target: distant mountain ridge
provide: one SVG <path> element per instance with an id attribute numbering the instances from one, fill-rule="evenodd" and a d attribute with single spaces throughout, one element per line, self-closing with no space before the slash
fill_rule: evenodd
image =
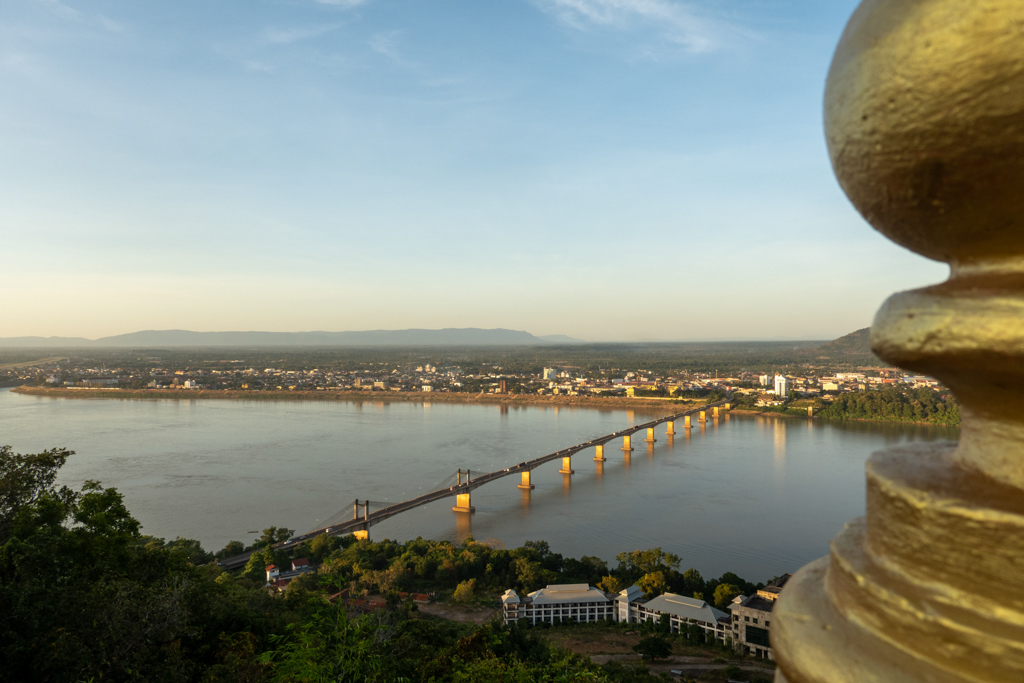
<path id="1" fill-rule="evenodd" d="M 870 345 L 870 328 L 862 328 L 844 336 L 826 343 L 818 348 L 817 350 L 826 354 L 867 355 L 872 355 L 872 351 Z"/>
<path id="2" fill-rule="evenodd" d="M 220 332 L 197 332 L 185 330 L 149 330 L 105 337 L 94 340 L 78 337 L 22 337 L 0 338 L 0 348 L 27 347 L 75 348 L 80 347 L 199 347 L 210 346 L 233 347 L 302 346 L 312 347 L 323 346 L 501 346 L 546 345 L 557 343 L 583 343 L 564 335 L 536 336 L 524 331 L 502 329 L 456 328 L 435 329 L 422 329 L 350 331 L 336 332 L 319 331 L 297 332 L 230 331 Z"/>

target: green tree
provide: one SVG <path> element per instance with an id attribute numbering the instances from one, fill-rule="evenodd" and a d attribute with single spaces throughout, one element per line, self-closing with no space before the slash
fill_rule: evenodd
<path id="1" fill-rule="evenodd" d="M 288 626 L 289 634 L 271 637 L 275 649 L 264 652 L 260 658 L 262 664 L 272 666 L 273 673 L 271 679 L 276 683 L 299 683 L 309 681 L 359 681 L 382 680 L 386 662 L 379 644 L 381 640 L 390 640 L 390 635 L 374 628 L 368 616 L 356 621 L 348 619 L 344 609 L 324 604 L 311 613 L 302 622 Z"/>
<path id="2" fill-rule="evenodd" d="M 215 556 L 217 560 L 231 557 L 242 554 L 245 550 L 245 546 L 241 541 L 230 540 L 222 550 L 217 552 Z"/>
<path id="3" fill-rule="evenodd" d="M 622 581 L 613 575 L 608 575 L 603 577 L 597 585 L 599 589 L 607 593 L 618 593 L 626 587 Z"/>
<path id="4" fill-rule="evenodd" d="M 671 644 L 662 636 L 647 636 L 636 645 L 632 649 L 646 659 L 654 660 L 661 659 L 665 659 L 671 656 L 672 652 Z"/>
<path id="5" fill-rule="evenodd" d="M 657 571 L 646 574 L 637 581 L 636 585 L 644 591 L 645 597 L 650 598 L 657 597 L 668 590 L 668 583 L 664 571 Z"/>
<path id="6" fill-rule="evenodd" d="M 643 575 L 661 571 L 667 574 L 670 570 L 677 570 L 681 561 L 679 556 L 665 552 L 660 547 L 654 549 L 625 552 L 616 555 L 616 559 L 619 563 L 618 573 L 626 576 L 628 581 L 634 581 Z"/>
<path id="7" fill-rule="evenodd" d="M 261 536 L 254 545 L 254 547 L 272 546 L 288 540 L 294 533 L 294 531 L 283 527 L 279 528 L 275 525 L 263 530 Z"/>
<path id="8" fill-rule="evenodd" d="M 722 583 L 717 586 L 714 593 L 713 602 L 716 607 L 725 612 L 734 598 L 742 594 L 741 590 L 737 586 L 730 584 Z"/>
<path id="9" fill-rule="evenodd" d="M 35 504 L 43 498 L 48 498 L 66 506 L 73 504 L 77 497 L 74 491 L 65 486 L 57 488 L 54 484 L 59 470 L 74 452 L 63 448 L 50 449 L 37 454 L 22 455 L 14 453 L 10 446 L 0 446 L 0 543 L 6 542 L 10 536 L 12 527 L 20 511 Z"/>
<path id="10" fill-rule="evenodd" d="M 476 579 L 469 579 L 460 583 L 455 590 L 453 597 L 457 602 L 466 603 L 470 602 L 475 598 Z"/>

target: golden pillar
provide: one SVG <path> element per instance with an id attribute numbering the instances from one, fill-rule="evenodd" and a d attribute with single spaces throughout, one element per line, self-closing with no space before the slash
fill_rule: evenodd
<path id="1" fill-rule="evenodd" d="M 522 474 L 522 478 L 521 483 L 518 488 L 526 490 L 530 490 L 535 488 L 531 481 L 531 471 L 523 471 Z"/>
<path id="2" fill-rule="evenodd" d="M 647 429 L 647 434 L 646 443 L 652 444 L 656 442 L 656 439 L 654 433 L 654 428 L 652 427 Z"/>
<path id="3" fill-rule="evenodd" d="M 1024 681 L 1024 282 L 1024 1 L 1012 0 L 864 0 L 853 16 L 838 46 L 828 77 L 825 107 L 826 134 L 832 162 L 841 185 L 862 215 L 884 235 L 919 254 L 950 264 L 950 279 L 941 284 L 892 296 L 877 314 L 871 334 L 873 352 L 892 364 L 939 378 L 960 401 L 963 424 L 960 443 L 922 443 L 876 452 L 867 463 L 867 516 L 852 522 L 832 542 L 830 556 L 806 566 L 790 580 L 773 612 L 770 636 L 778 665 L 777 680 L 798 683 Z"/>
<path id="4" fill-rule="evenodd" d="M 675 434 L 674 429 L 674 421 L 666 421 L 666 436 L 672 436 Z"/>
<path id="5" fill-rule="evenodd" d="M 456 512 L 474 512 L 475 508 L 471 504 L 470 493 L 467 491 L 466 493 L 456 494 L 456 504 L 452 509 Z"/>
<path id="6" fill-rule="evenodd" d="M 691 416 L 687 414 L 684 418 L 684 428 L 689 431 L 692 427 L 691 420 Z"/>
<path id="7" fill-rule="evenodd" d="M 596 448 L 594 460 L 599 463 L 604 462 L 605 458 L 603 454 L 604 445 L 603 444 L 595 446 Z"/>
<path id="8" fill-rule="evenodd" d="M 559 471 L 560 474 L 566 475 L 570 475 L 574 473 L 571 464 L 571 456 L 567 456 L 562 458 L 562 467 Z"/>
<path id="9" fill-rule="evenodd" d="M 623 438 L 623 443 L 622 450 L 628 453 L 634 450 L 631 446 L 631 436 L 626 434 Z"/>
<path id="10" fill-rule="evenodd" d="M 704 424 L 706 421 L 706 411 L 702 410 L 699 413 L 699 423 Z"/>
<path id="11" fill-rule="evenodd" d="M 713 409 L 713 417 L 717 419 L 720 415 L 719 407 L 715 406 Z"/>

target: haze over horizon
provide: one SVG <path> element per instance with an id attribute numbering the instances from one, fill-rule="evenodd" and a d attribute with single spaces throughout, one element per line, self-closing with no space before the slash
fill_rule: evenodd
<path id="1" fill-rule="evenodd" d="M 821 130 L 821 94 L 832 51 L 857 1 L 758 0 L 513 0 L 503 3 L 396 0 L 301 0 L 247 3 L 8 0 L 0 17 L 0 242 L 3 258 L 0 337 L 55 336 L 97 338 L 141 330 L 333 330 L 503 328 L 601 341 L 832 339 L 866 326 L 888 294 L 942 280 L 948 270 L 887 242 L 856 214 L 833 178 Z"/>
<path id="2" fill-rule="evenodd" d="M 559 334 L 539 335 L 524 330 L 465 328 L 433 329 L 318 331 L 245 331 L 143 330 L 97 338 L 58 336 L 43 337 L 35 336 L 0 337 L 0 348 L 63 348 L 115 346 L 119 347 L 194 346 L 250 347 L 275 346 L 508 346 L 552 344 L 589 345 L 599 344 L 682 343 L 760 343 L 827 341 L 823 340 L 789 338 L 775 339 L 744 338 L 738 339 L 661 339 L 609 340 L 594 342 Z"/>

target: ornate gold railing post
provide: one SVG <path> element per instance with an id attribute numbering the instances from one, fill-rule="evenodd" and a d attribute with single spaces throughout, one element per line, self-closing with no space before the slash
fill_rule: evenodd
<path id="1" fill-rule="evenodd" d="M 789 582 L 773 613 L 772 642 L 779 666 L 778 681 L 864 683 L 883 681 L 1024 681 L 1024 0 L 864 0 L 848 23 L 829 72 L 825 108 L 826 132 L 833 165 L 844 190 L 867 221 L 889 238 L 925 256 L 949 263 L 952 275 L 946 283 L 892 296 L 878 313 L 871 332 L 875 353 L 891 363 L 940 378 L 955 394 L 963 407 L 961 443 L 905 446 L 873 454 L 867 465 L 867 517 L 851 522 L 832 543 L 830 556 L 805 567 Z"/>

